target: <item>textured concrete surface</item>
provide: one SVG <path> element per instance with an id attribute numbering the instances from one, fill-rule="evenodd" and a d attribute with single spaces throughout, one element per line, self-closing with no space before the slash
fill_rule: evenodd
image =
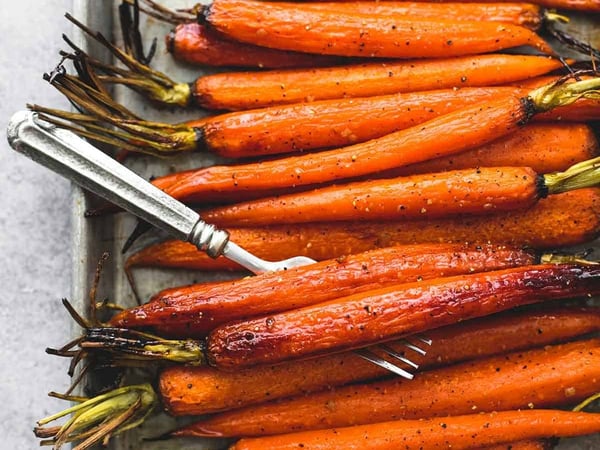
<path id="1" fill-rule="evenodd" d="M 21 0 L 17 2 L 4 2 L 0 30 L 3 40 L 0 58 L 0 264 L 0 285 L 2 289 L 0 315 L 0 417 L 1 448 L 19 450 L 38 448 L 32 432 L 35 420 L 58 410 L 65 403 L 45 396 L 49 390 L 64 391 L 69 384 L 66 361 L 44 354 L 44 348 L 65 343 L 68 336 L 68 320 L 59 299 L 69 295 L 71 282 L 69 209 L 70 205 L 70 187 L 67 181 L 10 150 L 6 142 L 5 127 L 10 115 L 30 102 L 59 107 L 67 106 L 58 93 L 41 79 L 42 73 L 52 68 L 58 60 L 57 51 L 62 47 L 61 32 L 70 32 L 70 26 L 62 16 L 64 12 L 71 10 L 71 0 Z"/>

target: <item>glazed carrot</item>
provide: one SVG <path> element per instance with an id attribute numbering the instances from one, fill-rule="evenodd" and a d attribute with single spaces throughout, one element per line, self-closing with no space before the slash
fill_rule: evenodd
<path id="1" fill-rule="evenodd" d="M 380 175 L 384 177 L 404 176 L 412 174 L 429 173 L 468 168 L 517 165 L 530 167 L 539 173 L 544 173 L 564 170 L 575 163 L 595 157 L 600 155 L 600 149 L 593 131 L 588 125 L 580 124 L 532 124 L 504 138 L 499 139 L 487 145 L 445 158 L 441 158 L 411 165 Z"/>
<path id="2" fill-rule="evenodd" d="M 529 210 L 501 213 L 490 216 L 467 217 L 396 223 L 341 223 L 311 224 L 257 228 L 230 228 L 231 239 L 253 253 L 268 260 L 277 260 L 297 255 L 303 255 L 318 260 L 328 259 L 378 248 L 396 245 L 443 242 L 504 243 L 511 245 L 526 245 L 536 248 L 551 248 L 580 244 L 593 239 L 600 233 L 600 191 L 596 189 L 586 189 L 552 196 L 542 200 Z M 212 259 L 191 244 L 180 241 L 166 241 L 146 248 L 128 258 L 125 269 L 143 266 L 154 266 L 208 270 L 241 269 L 224 257 Z"/>
<path id="3" fill-rule="evenodd" d="M 121 312 L 111 319 L 111 326 L 131 328 L 150 327 L 159 334 L 183 337 L 201 336 L 222 323 L 254 316 L 292 309 L 386 286 L 424 279 L 534 264 L 537 259 L 533 253 L 503 246 L 468 246 L 461 244 L 427 244 L 423 245 L 386 248 L 288 270 L 283 273 L 269 273 L 254 277 L 206 286 L 202 284 L 168 289 L 158 293 L 147 304 Z"/>
<path id="4" fill-rule="evenodd" d="M 176 432 L 176 436 L 213 436 L 234 437 L 272 435 L 319 429 L 343 427 L 403 419 L 415 419 L 467 414 L 473 411 L 486 412 L 528 408 L 547 408 L 580 401 L 597 392 L 600 375 L 600 340 L 589 340 L 506 354 L 424 372 L 410 381 L 398 378 L 340 387 L 335 389 L 247 407 L 217 414 L 184 427 Z"/>
<path id="5" fill-rule="evenodd" d="M 418 125 L 358 144 L 308 155 L 292 156 L 275 160 L 229 166 L 214 166 L 181 176 L 171 175 L 167 180 L 177 181 L 164 190 L 175 198 L 186 201 L 205 201 L 213 195 L 228 192 L 285 188 L 329 182 L 366 175 L 472 149 L 509 134 L 528 122 L 537 113 L 552 109 L 557 106 L 575 101 L 575 91 L 592 89 L 584 95 L 595 96 L 593 90 L 596 84 L 600 85 L 600 78 L 557 86 L 553 85 L 536 89 L 524 97 L 509 95 L 454 111 Z"/>
<path id="6" fill-rule="evenodd" d="M 338 67 L 303 70 L 270 71 L 259 73 L 234 72 L 203 76 L 197 79 L 192 86 L 193 101 L 201 107 L 210 109 L 243 110 L 275 105 L 329 99 L 352 98 L 458 87 L 473 87 L 505 84 L 544 74 L 562 67 L 559 61 L 548 57 L 525 55 L 506 55 L 493 54 L 425 61 L 370 63 Z"/>
<path id="7" fill-rule="evenodd" d="M 446 449 L 450 447 L 455 450 L 477 449 L 482 447 L 504 443 L 508 440 L 533 439 L 552 437 L 567 437 L 591 434 L 600 431 L 600 420 L 597 414 L 554 410 L 525 410 L 461 416 L 452 416 L 442 419 L 412 420 L 389 422 L 337 429 L 307 432 L 253 439 L 242 439 L 229 449 L 234 450 L 282 450 L 302 448 L 306 450 L 354 449 L 367 450 L 395 450 L 399 448 L 418 449 Z"/>
<path id="8" fill-rule="evenodd" d="M 577 10 L 591 12 L 600 12 L 600 0 L 536 0 L 532 3 L 549 8 Z M 472 1 L 476 2 L 479 0 L 465 0 L 465 4 Z M 503 2 L 508 0 L 498 0 L 499 3 Z M 348 0 L 339 0 L 344 2 Z M 446 0 L 439 0 L 444 1 Z"/>
<path id="9" fill-rule="evenodd" d="M 199 23 L 181 23 L 167 35 L 166 40 L 167 49 L 176 59 L 195 64 L 213 66 L 229 66 L 263 68 L 283 68 L 330 66 L 343 62 L 341 58 L 278 50 L 230 41 L 214 31 Z M 525 26 L 534 29 L 536 13 L 535 9 L 524 9 L 520 12 L 513 6 L 506 13 L 515 15 L 514 19 L 521 22 Z"/>
<path id="10" fill-rule="evenodd" d="M 294 395 L 310 393 L 350 383 L 388 376 L 386 371 L 350 352 L 302 361 L 294 361 L 273 366 L 264 366 L 233 372 L 225 372 L 211 368 L 175 366 L 163 370 L 160 375 L 160 390 L 164 405 L 172 415 L 198 415 L 241 407 Z M 419 370 L 451 364 L 466 360 L 546 345 L 600 330 L 600 314 L 598 310 L 588 310 L 576 308 L 546 308 L 542 311 L 513 311 L 428 331 L 427 335 L 433 342 L 424 357 L 414 352 L 410 356 L 411 360 L 419 365 Z M 401 343 L 392 342 L 388 345 L 401 353 L 405 351 Z"/>
<path id="11" fill-rule="evenodd" d="M 315 305 L 236 323 L 221 326 L 211 332 L 206 342 L 207 356 L 210 365 L 230 370 L 316 356 L 353 349 L 455 323 L 459 321 L 491 314 L 522 305 L 551 300 L 600 293 L 600 268 L 559 265 L 540 265 L 438 279 L 389 287 L 337 299 Z"/>
<path id="12" fill-rule="evenodd" d="M 212 28 L 234 40 L 266 47 L 310 53 L 349 56 L 400 58 L 436 58 L 487 53 L 517 46 L 528 45 L 550 55 L 555 54 L 550 46 L 541 38 L 529 29 L 515 25 L 490 22 L 464 21 L 416 17 L 402 15 L 380 16 L 345 11 L 315 10 L 291 3 L 267 3 L 251 0 L 214 0 L 201 13 L 201 18 Z"/>
<path id="13" fill-rule="evenodd" d="M 196 129 L 200 138 L 198 146 L 205 150 L 230 158 L 250 157 L 296 151 L 349 145 L 375 138 L 418 124 L 476 102 L 490 100 L 496 96 L 516 92 L 512 87 L 480 87 L 406 93 L 351 99 L 338 99 L 271 107 L 214 116 L 200 123 L 193 121 L 186 124 Z"/>
<path id="14" fill-rule="evenodd" d="M 356 1 L 330 2 L 326 1 L 315 3 L 305 3 L 301 5 L 303 9 L 322 11 L 330 11 L 342 13 L 356 13 L 387 16 L 398 15 L 408 15 L 415 17 L 443 18 L 444 20 L 487 21 L 510 23 L 536 30 L 540 27 L 543 20 L 543 15 L 540 7 L 530 3 L 458 3 L 454 2 L 442 3 L 389 1 L 382 2 L 364 1 Z M 290 6 L 295 4 L 281 2 L 277 4 Z"/>
<path id="15" fill-rule="evenodd" d="M 362 181 L 320 188 L 305 192 L 276 196 L 201 211 L 204 220 L 223 226 L 257 226 L 330 221 L 431 219 L 463 214 L 483 214 L 529 208 L 541 198 L 563 192 L 600 185 L 600 159 L 593 159 L 576 164 L 563 172 L 541 175 L 527 167 L 504 167 L 467 169 L 378 180 Z M 577 178 L 568 174 L 579 172 Z"/>

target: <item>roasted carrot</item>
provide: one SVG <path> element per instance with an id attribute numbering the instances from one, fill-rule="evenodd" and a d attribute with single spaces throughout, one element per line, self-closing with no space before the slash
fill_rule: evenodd
<path id="1" fill-rule="evenodd" d="M 273 366 L 264 366 L 233 372 L 225 372 L 210 368 L 175 366 L 163 370 L 160 375 L 160 391 L 164 405 L 172 415 L 198 415 L 231 409 L 300 394 L 305 394 L 356 382 L 383 377 L 388 373 L 350 352 L 302 361 L 294 361 Z M 543 311 L 513 311 L 428 331 L 427 335 L 433 342 L 424 356 L 411 352 L 410 359 L 418 365 L 420 370 L 451 364 L 462 361 L 546 345 L 600 330 L 600 311 L 575 308 L 544 308 Z M 400 353 L 405 351 L 400 342 L 387 344 Z"/>
<path id="2" fill-rule="evenodd" d="M 600 12 L 600 2 L 597 0 L 536 0 L 532 3 L 549 8 L 577 10 L 591 12 Z M 465 0 L 465 3 L 476 2 L 479 0 Z M 499 4 L 508 0 L 498 0 Z M 340 0 L 339 1 L 345 2 L 349 0 Z M 449 4 L 453 2 L 450 0 Z"/>
<path id="3" fill-rule="evenodd" d="M 590 340 L 507 354 L 425 372 L 409 381 L 398 378 L 352 385 L 309 395 L 301 395 L 276 402 L 270 402 L 221 413 L 184 427 L 175 433 L 179 436 L 217 436 L 230 437 L 257 436 L 290 433 L 300 431 L 343 427 L 403 419 L 415 419 L 467 414 L 473 411 L 487 412 L 517 409 L 556 407 L 580 401 L 597 392 L 600 375 L 600 340 Z"/>
<path id="4" fill-rule="evenodd" d="M 481 87 L 394 94 L 390 95 L 351 99 L 338 99 L 271 107 L 214 116 L 200 123 L 193 121 L 186 124 L 196 129 L 200 138 L 198 147 L 231 158 L 248 157 L 296 151 L 349 145 L 375 138 L 418 124 L 476 102 L 490 100 L 496 96 L 516 92 L 512 87 Z"/>
<path id="5" fill-rule="evenodd" d="M 206 221 L 223 226 L 257 226 L 330 221 L 431 219 L 463 214 L 483 214 L 529 208 L 541 198 L 563 192 L 600 185 L 600 157 L 575 164 L 564 172 L 541 175 L 527 167 L 504 167 L 467 169 L 378 180 L 362 181 L 321 188 L 310 191 L 277 196 L 209 209 L 200 212 Z"/>
<path id="6" fill-rule="evenodd" d="M 600 293 L 600 268 L 565 265 L 540 265 L 438 279 L 389 287 L 337 299 L 315 305 L 236 323 L 221 326 L 211 332 L 207 340 L 207 357 L 211 365 L 229 370 L 310 357 L 353 349 L 451 324 L 463 320 L 484 316 L 522 305 L 551 300 Z"/>
<path id="7" fill-rule="evenodd" d="M 517 165 L 530 167 L 539 173 L 561 171 L 578 162 L 600 156 L 600 149 L 596 138 L 590 126 L 582 124 L 532 124 L 510 135 L 492 142 L 487 145 L 449 157 L 436 159 L 407 166 L 380 176 L 387 177 L 426 173 L 441 172 L 447 170 L 465 169 L 471 167 L 513 166 Z"/>
<path id="8" fill-rule="evenodd" d="M 600 189 L 586 189 L 552 196 L 542 200 L 529 210 L 501 213 L 490 216 L 456 218 L 396 223 L 341 223 L 311 224 L 257 228 L 229 228 L 232 240 L 257 255 L 268 260 L 277 260 L 297 255 L 303 255 L 318 260 L 329 259 L 373 249 L 396 245 L 443 242 L 504 243 L 511 245 L 526 245 L 536 248 L 551 248 L 580 244 L 595 238 L 600 232 Z M 181 241 L 166 241 L 146 248 L 130 256 L 126 263 L 126 270 L 142 266 L 155 266 L 209 270 L 233 270 L 241 268 L 224 257 L 212 259 L 191 244 Z"/>
<path id="9" fill-rule="evenodd" d="M 325 2 L 305 3 L 301 5 L 303 9 L 322 11 L 330 11 L 342 13 L 357 13 L 373 15 L 394 16 L 408 15 L 414 17 L 442 18 L 445 20 L 486 21 L 510 23 L 523 26 L 536 31 L 544 19 L 543 12 L 539 6 L 529 3 L 460 3 L 454 2 L 442 3 L 390 1 L 381 2 L 365 1 L 353 1 L 335 2 L 323 1 Z M 297 6 L 297 4 L 279 2 L 278 5 Z"/>
<path id="10" fill-rule="evenodd" d="M 367 142 L 312 154 L 282 158 L 275 160 L 229 166 L 214 166 L 181 176 L 172 175 L 166 180 L 178 180 L 164 190 L 175 198 L 186 201 L 204 201 L 217 193 L 285 188 L 331 182 L 370 174 L 465 151 L 482 145 L 509 134 L 528 122 L 537 113 L 550 110 L 557 106 L 571 103 L 581 96 L 598 96 L 593 91 L 600 83 L 600 78 L 561 85 L 551 85 L 536 89 L 524 97 L 510 95 L 457 110 L 412 127 Z M 164 179 L 157 183 L 166 183 Z"/>
<path id="11" fill-rule="evenodd" d="M 503 55 L 493 54 L 470 57 L 460 57 L 441 60 L 375 63 L 306 70 L 271 71 L 262 73 L 224 73 L 200 77 L 193 83 L 192 92 L 194 102 L 201 107 L 211 109 L 241 110 L 257 108 L 279 104 L 286 104 L 327 99 L 352 98 L 458 87 L 473 87 L 505 84 L 544 74 L 562 67 L 558 61 L 548 57 L 525 55 Z"/>
<path id="12" fill-rule="evenodd" d="M 441 419 L 409 420 L 390 422 L 359 426 L 251 439 L 242 439 L 229 449 L 234 450 L 282 450 L 302 448 L 306 450 L 354 449 L 367 450 L 395 450 L 399 448 L 418 449 L 450 449 L 458 450 L 477 449 L 482 447 L 504 443 L 511 440 L 577 436 L 594 433 L 600 431 L 600 420 L 597 414 L 554 410 L 524 410 L 460 416 L 452 416 Z"/>
<path id="13" fill-rule="evenodd" d="M 206 286 L 202 284 L 165 290 L 155 295 L 149 303 L 121 312 L 111 319 L 112 326 L 131 328 L 150 327 L 159 334 L 183 337 L 202 336 L 219 325 L 234 320 L 297 308 L 344 296 L 405 282 L 519 266 L 535 264 L 536 258 L 533 253 L 517 249 L 491 245 L 481 246 L 468 246 L 461 244 L 428 244 L 423 245 L 386 248 L 288 270 L 284 273 L 269 273 L 254 277 Z"/>
<path id="14" fill-rule="evenodd" d="M 550 46 L 541 38 L 529 29 L 511 24 L 500 24 L 492 22 L 462 21 L 401 15 L 376 15 L 355 13 L 346 11 L 316 10 L 291 3 L 267 3 L 251 0 L 214 0 L 201 13 L 201 18 L 212 28 L 234 40 L 266 47 L 310 53 L 349 56 L 400 58 L 436 58 L 487 53 L 517 46 L 527 45 L 547 54 L 555 54 Z"/>
<path id="15" fill-rule="evenodd" d="M 230 41 L 214 31 L 199 23 L 182 23 L 167 35 L 166 40 L 167 49 L 175 58 L 189 63 L 212 66 L 229 66 L 263 68 L 285 68 L 330 66 L 343 62 L 342 58 L 278 50 Z M 523 22 L 522 25 L 534 29 L 536 13 L 535 9 L 524 9 L 520 13 L 515 6 L 507 10 L 508 14 L 515 14 L 514 19 Z"/>

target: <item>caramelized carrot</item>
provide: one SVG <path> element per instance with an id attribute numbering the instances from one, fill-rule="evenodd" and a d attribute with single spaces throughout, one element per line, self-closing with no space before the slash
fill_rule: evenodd
<path id="1" fill-rule="evenodd" d="M 349 56 L 400 58 L 436 58 L 487 53 L 513 47 L 527 45 L 550 55 L 554 53 L 550 46 L 531 30 L 515 25 L 476 21 L 463 21 L 384 14 L 380 16 L 345 11 L 315 10 L 291 3 L 268 3 L 252 0 L 215 0 L 202 12 L 203 18 L 212 28 L 234 40 L 266 47 L 310 53 Z"/>
<path id="2" fill-rule="evenodd" d="M 580 401 L 597 392 L 600 375 L 600 340 L 591 340 L 502 355 L 421 373 L 411 381 L 397 378 L 337 388 L 332 390 L 247 407 L 217 414 L 176 431 L 177 436 L 214 436 L 233 437 L 281 434 L 301 431 L 343 427 L 403 419 L 415 419 L 467 414 L 473 411 L 486 412 L 528 408 L 547 408 Z"/>
<path id="3" fill-rule="evenodd" d="M 157 333 L 183 337 L 200 336 L 226 322 L 305 306 L 336 298 L 400 283 L 465 273 L 471 273 L 535 263 L 536 258 L 532 253 L 502 246 L 468 246 L 461 244 L 428 244 L 423 245 L 386 248 L 288 270 L 283 273 L 269 273 L 254 277 L 206 286 L 202 284 L 168 289 L 156 294 L 149 303 L 121 312 L 111 319 L 112 326 L 131 328 L 150 327 Z"/>
<path id="4" fill-rule="evenodd" d="M 258 226 L 330 221 L 431 219 L 463 214 L 484 214 L 528 208 L 547 195 L 547 189 L 543 179 L 530 168 L 505 167 L 468 169 L 379 180 L 362 181 L 316 189 L 311 191 L 272 197 L 209 209 L 200 212 L 204 219 L 220 226 Z"/>
<path id="5" fill-rule="evenodd" d="M 600 420 L 597 414 L 554 410 L 522 410 L 483 414 L 447 417 L 442 419 L 408 420 L 318 431 L 296 433 L 285 435 L 251 439 L 242 439 L 232 446 L 229 450 L 282 450 L 302 448 L 306 450 L 354 449 L 367 450 L 395 450 L 399 448 L 435 450 L 451 448 L 455 450 L 477 449 L 482 447 L 504 443 L 511 440 L 578 436 L 600 432 Z"/>
<path id="6" fill-rule="evenodd" d="M 305 394 L 360 381 L 384 377 L 389 374 L 385 371 L 350 352 L 302 361 L 293 361 L 273 366 L 264 366 L 233 372 L 226 372 L 204 367 L 174 366 L 162 371 L 160 375 L 160 390 L 164 405 L 172 415 L 198 415 L 231 409 L 300 394 Z M 544 308 L 543 311 L 513 311 L 428 331 L 427 335 L 433 341 L 425 356 L 412 352 L 409 358 L 423 369 L 452 364 L 457 362 L 546 345 L 600 330 L 600 311 L 575 308 Z M 406 350 L 401 342 L 387 344 L 400 353 Z"/>
<path id="7" fill-rule="evenodd" d="M 549 8 L 564 9 L 577 10 L 591 12 L 600 12 L 600 0 L 535 0 L 533 3 Z M 472 1 L 476 2 L 479 0 L 465 0 L 465 4 Z M 511 0 L 498 0 L 498 3 L 500 3 Z M 348 0 L 339 0 L 344 2 Z M 439 0 L 444 1 L 446 0 Z"/>
<path id="8" fill-rule="evenodd" d="M 336 99 L 272 107 L 214 116 L 200 123 L 192 122 L 187 123 L 196 129 L 200 137 L 199 147 L 226 157 L 236 158 L 349 145 L 375 138 L 418 124 L 476 102 L 490 100 L 496 96 L 516 92 L 512 87 L 483 87 L 473 88 L 450 89 L 351 99 Z"/>
<path id="9" fill-rule="evenodd" d="M 312 154 L 282 158 L 275 160 L 229 166 L 214 166 L 183 175 L 171 175 L 157 183 L 174 182 L 164 190 L 175 198 L 186 201 L 206 201 L 211 195 L 234 192 L 285 188 L 331 182 L 370 174 L 472 149 L 509 134 L 528 122 L 537 113 L 550 110 L 557 106 L 571 103 L 582 94 L 579 90 L 588 91 L 585 95 L 594 96 L 593 88 L 600 84 L 600 78 L 555 86 L 549 86 L 536 89 L 526 96 L 509 95 L 454 111 L 421 124 L 362 143 L 341 148 Z"/>
<path id="10" fill-rule="evenodd" d="M 435 60 L 368 63 L 338 67 L 300 70 L 276 70 L 259 73 L 253 72 L 234 72 L 209 75 L 198 78 L 192 85 L 193 102 L 204 108 L 222 110 L 244 110 L 282 104 L 287 104 L 319 100 L 362 97 L 448 88 L 485 86 L 506 84 L 544 74 L 562 67 L 560 62 L 549 57 L 526 55 L 510 55 L 493 54 Z"/>
<path id="11" fill-rule="evenodd" d="M 499 139 L 487 145 L 448 157 L 435 159 L 391 171 L 380 176 L 388 177 L 437 172 L 478 167 L 507 166 L 525 166 L 530 167 L 539 173 L 545 173 L 564 170 L 575 163 L 596 157 L 600 155 L 600 147 L 590 126 L 582 124 L 532 124 L 508 136 Z"/>
<path id="12" fill-rule="evenodd" d="M 459 321 L 488 315 L 522 305 L 545 301 L 600 293 L 600 268 L 565 265 L 540 265 L 438 279 L 389 287 L 337 299 L 315 305 L 236 323 L 221 326 L 211 332 L 206 342 L 207 357 L 211 365 L 228 370 L 310 357 L 353 349 L 455 323 Z"/>
<path id="13" fill-rule="evenodd" d="M 543 18 L 542 12 L 539 6 L 529 3 L 459 3 L 455 2 L 441 3 L 390 1 L 381 2 L 365 1 L 354 1 L 332 2 L 326 1 L 315 3 L 305 3 L 301 5 L 303 9 L 322 11 L 330 11 L 342 13 L 356 13 L 387 16 L 400 15 L 415 17 L 443 18 L 445 20 L 486 21 L 510 23 L 523 26 L 536 31 L 541 25 Z M 279 5 L 294 5 L 290 3 L 284 4 L 280 1 Z"/>
<path id="14" fill-rule="evenodd" d="M 340 58 L 271 49 L 232 41 L 225 38 L 218 33 L 199 23 L 181 23 L 166 38 L 167 49 L 175 58 L 189 63 L 212 66 L 229 66 L 263 68 L 278 68 L 315 67 L 329 65 L 334 65 L 344 60 Z M 507 10 L 507 14 L 515 14 L 514 19 L 523 21 L 522 25 L 532 28 L 535 24 L 535 9 L 523 9 L 520 14 L 514 6 Z"/>
<path id="15" fill-rule="evenodd" d="M 395 245 L 442 242 L 503 243 L 511 245 L 526 245 L 536 248 L 553 248 L 584 243 L 597 237 L 600 232 L 600 189 L 585 189 L 557 195 L 544 199 L 527 211 L 516 211 L 478 217 L 467 217 L 396 223 L 341 223 L 311 224 L 257 228 L 229 228 L 232 240 L 253 253 L 268 260 L 277 260 L 297 255 L 303 255 L 318 260 L 330 259 L 349 254 Z M 180 241 L 166 241 L 146 248 L 128 258 L 125 269 L 142 266 L 154 266 L 208 270 L 241 269 L 225 257 L 212 259 L 191 244 Z"/>

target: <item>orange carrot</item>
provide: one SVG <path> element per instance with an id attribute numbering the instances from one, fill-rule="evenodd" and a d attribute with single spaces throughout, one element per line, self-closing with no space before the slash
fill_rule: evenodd
<path id="1" fill-rule="evenodd" d="M 200 213 L 206 221 L 222 226 L 259 226 L 330 221 L 362 221 L 427 219 L 448 217 L 461 214 L 483 214 L 529 208 L 548 193 L 544 179 L 530 168 L 503 167 L 468 169 L 379 180 L 362 181 L 316 189 L 311 191 L 272 197 L 204 210 Z"/>
<path id="2" fill-rule="evenodd" d="M 538 88 L 525 97 L 510 95 L 457 110 L 424 123 L 362 143 L 338 149 L 262 162 L 229 166 L 214 166 L 181 176 L 173 175 L 159 180 L 157 184 L 173 183 L 164 190 L 175 198 L 186 201 L 204 201 L 212 195 L 233 192 L 285 188 L 331 182 L 370 174 L 460 152 L 480 146 L 511 133 L 526 123 L 537 113 L 552 109 L 557 106 L 571 103 L 582 94 L 575 91 L 593 89 L 596 84 L 600 84 L 600 78 L 561 85 Z M 592 96 L 597 95 L 590 91 L 586 95 Z"/>
<path id="3" fill-rule="evenodd" d="M 573 10 L 577 10 L 591 12 L 600 12 L 600 0 L 536 0 L 531 3 L 543 6 L 547 8 L 551 8 Z M 465 3 L 473 2 L 477 2 L 480 0 L 465 0 Z M 500 3 L 511 0 L 509 0 L 494 0 Z M 349 0 L 340 0 L 340 1 L 345 2 Z M 437 0 L 443 2 L 446 0 Z M 328 0 L 331 1 L 337 1 L 339 0 Z M 377 2 L 373 2 L 373 4 L 377 4 Z M 451 2 L 454 0 L 448 0 Z"/>
<path id="4" fill-rule="evenodd" d="M 339 223 L 311 224 L 257 228 L 230 228 L 231 239 L 253 253 L 268 260 L 277 260 L 297 255 L 307 256 L 317 260 L 329 259 L 373 249 L 396 245 L 443 242 L 504 243 L 511 245 L 526 245 L 536 248 L 551 248 L 580 244 L 595 238 L 600 232 L 600 189 L 586 189 L 552 196 L 542 200 L 530 210 L 501 213 L 490 216 L 467 217 L 396 223 Z M 142 266 L 154 266 L 208 270 L 236 270 L 241 268 L 224 257 L 212 259 L 191 244 L 180 241 L 166 241 L 146 248 L 128 258 L 126 265 L 127 270 Z"/>
<path id="5" fill-rule="evenodd" d="M 250 406 L 217 414 L 189 425 L 175 433 L 179 436 L 213 436 L 234 437 L 272 435 L 301 431 L 343 427 L 403 419 L 415 419 L 467 414 L 473 411 L 488 412 L 516 409 L 555 407 L 580 401 L 597 392 L 600 375 L 600 341 L 596 339 L 512 353 L 469 362 L 425 372 L 408 381 L 397 377 L 382 381 L 351 385 L 308 395 L 301 395 L 287 399 Z"/>
<path id="6" fill-rule="evenodd" d="M 155 295 L 149 303 L 121 312 L 111 319 L 112 326 L 131 328 L 151 328 L 158 334 L 182 337 L 203 336 L 218 325 L 235 320 L 301 307 L 340 297 L 400 283 L 465 273 L 471 273 L 536 263 L 536 257 L 532 252 L 492 245 L 478 246 L 467 246 L 463 244 L 431 244 L 423 245 L 386 248 L 288 270 L 283 273 L 269 273 L 250 278 L 208 285 L 203 284 L 167 289 Z"/>
<path id="7" fill-rule="evenodd" d="M 193 102 L 204 108 L 222 110 L 239 110 L 259 108 L 268 106 L 329 99 L 351 98 L 448 88 L 485 86 L 506 84 L 544 74 L 562 67 L 560 62 L 548 57 L 525 55 L 508 55 L 493 54 L 436 60 L 410 61 L 359 64 L 342 67 L 269 71 L 260 73 L 252 72 L 234 72 L 209 75 L 198 78 L 192 86 Z"/>
<path id="8" fill-rule="evenodd" d="M 356 13 L 387 16 L 408 15 L 412 17 L 425 17 L 448 20 L 480 21 L 484 22 L 488 21 L 510 23 L 536 30 L 540 27 L 543 20 L 543 15 L 540 7 L 529 3 L 459 3 L 454 2 L 440 3 L 393 1 L 378 2 L 364 1 L 355 1 L 306 3 L 302 4 L 302 9 L 321 11 L 331 11 L 341 13 Z M 291 3 L 279 2 L 278 5 L 294 5 Z"/>
<path id="9" fill-rule="evenodd" d="M 578 162 L 600 156 L 600 148 L 597 140 L 592 130 L 588 125 L 578 124 L 532 124 L 512 134 L 481 147 L 445 158 L 441 158 L 411 165 L 398 169 L 393 170 L 379 176 L 385 177 L 404 176 L 412 174 L 429 173 L 478 167 L 507 166 L 525 166 L 530 167 L 539 173 L 546 173 L 556 171 L 561 171 Z"/>
<path id="10" fill-rule="evenodd" d="M 512 442 L 507 444 L 503 444 L 491 446 L 487 446 L 480 450 L 549 450 L 553 448 L 553 444 L 551 440 L 532 440 L 530 441 L 526 441 Z"/>
<path id="11" fill-rule="evenodd" d="M 336 99 L 272 107 L 214 116 L 199 123 L 195 121 L 186 123 L 196 129 L 200 138 L 198 147 L 231 158 L 250 157 L 296 151 L 349 145 L 375 138 L 418 124 L 476 102 L 490 100 L 496 96 L 516 92 L 514 87 L 482 87 L 472 88 L 450 89 L 351 99 Z"/>
<path id="12" fill-rule="evenodd" d="M 344 11 L 314 10 L 292 3 L 268 3 L 252 0 L 214 0 L 202 13 L 203 19 L 215 30 L 237 41 L 278 49 L 330 55 L 400 58 L 422 58 L 458 56 L 492 52 L 516 46 L 529 45 L 547 54 L 555 54 L 549 45 L 532 31 L 520 26 L 490 22 L 446 20 L 398 15 L 387 15 L 377 16 Z"/>
<path id="13" fill-rule="evenodd" d="M 552 300 L 600 293 L 600 268 L 565 265 L 538 265 L 438 279 L 389 287 L 328 301 L 315 305 L 221 326 L 211 332 L 206 342 L 207 356 L 211 365 L 228 370 L 318 356 L 328 353 L 342 352 L 417 333 L 476 317 L 481 317 L 522 305 Z"/>
<path id="14" fill-rule="evenodd" d="M 315 67 L 329 65 L 334 65 L 343 61 L 341 58 L 278 50 L 230 41 L 214 31 L 199 23 L 181 23 L 166 38 L 167 49 L 175 58 L 189 63 L 212 66 L 229 66 L 263 68 L 278 68 Z M 536 14 L 536 9 L 523 8 L 520 12 L 516 6 L 511 6 L 502 17 L 508 19 L 512 17 L 521 24 L 535 30 Z"/>
<path id="15" fill-rule="evenodd" d="M 347 384 L 387 376 L 387 372 L 351 352 L 302 361 L 294 361 L 273 366 L 264 366 L 233 372 L 226 372 L 204 367 L 174 366 L 163 370 L 160 375 L 160 390 L 164 405 L 172 415 L 198 415 L 241 407 L 294 395 L 305 394 Z M 426 332 L 432 343 L 425 356 L 411 352 L 410 359 L 418 365 L 420 370 L 487 356 L 546 345 L 600 330 L 600 311 L 575 308 L 545 308 L 539 311 L 512 311 L 433 330 Z M 407 351 L 402 342 L 392 342 L 387 345 L 401 353 Z"/>
<path id="16" fill-rule="evenodd" d="M 390 422 L 337 429 L 307 432 L 253 439 L 242 439 L 229 449 L 234 450 L 282 450 L 302 448 L 306 450 L 352 449 L 369 450 L 396 450 L 400 448 L 417 449 L 446 449 L 450 447 L 455 450 L 475 449 L 521 439 L 533 439 L 553 437 L 569 437 L 595 433 L 600 431 L 600 420 L 597 414 L 551 410 L 524 410 L 462 416 L 452 416 L 442 419 L 411 420 Z"/>

